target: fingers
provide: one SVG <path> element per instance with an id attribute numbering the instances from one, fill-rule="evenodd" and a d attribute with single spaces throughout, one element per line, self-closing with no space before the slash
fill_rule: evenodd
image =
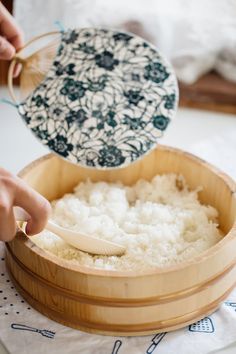
<path id="1" fill-rule="evenodd" d="M 11 60 L 14 56 L 16 51 L 14 46 L 5 39 L 4 37 L 0 36 L 0 59 L 3 60 Z M 20 73 L 22 68 L 22 64 L 17 62 L 14 68 L 13 75 L 14 78 L 18 76 Z"/>
<path id="2" fill-rule="evenodd" d="M 26 227 L 26 233 L 29 235 L 33 235 L 41 232 L 44 228 L 47 222 L 51 209 L 50 203 L 48 201 L 35 191 L 27 186 L 21 179 L 17 178 L 16 183 L 15 189 L 16 188 L 14 196 L 14 205 L 22 207 L 30 216 L 29 220 Z"/>
<path id="3" fill-rule="evenodd" d="M 30 216 L 29 220 L 26 227 L 26 233 L 29 235 L 37 234 L 43 230 L 47 222 L 47 220 L 51 211 L 51 207 L 49 202 L 39 194 L 28 186 L 24 181 L 19 178 L 12 175 L 5 170 L 0 168 L 0 240 L 8 241 L 14 238 L 16 230 L 16 223 L 13 212 L 13 206 L 18 206 L 24 209 Z"/>
<path id="4" fill-rule="evenodd" d="M 7 242 L 13 239 L 15 235 L 16 231 L 16 224 L 15 219 L 13 214 L 13 210 L 11 205 L 10 200 L 7 199 L 6 196 L 0 196 L 0 240 Z"/>
<path id="5" fill-rule="evenodd" d="M 0 3 L 0 35 L 1 33 L 0 40 L 0 59 L 5 60 L 11 60 L 15 54 L 15 52 L 23 46 L 23 33 L 16 23 L 14 19 L 4 6 Z M 19 65 L 15 67 L 13 75 L 15 77 L 19 75 L 20 71 L 20 67 Z"/>
<path id="6" fill-rule="evenodd" d="M 15 49 L 12 44 L 9 43 L 4 37 L 0 36 L 0 59 L 5 60 L 11 60 L 13 57 L 15 53 Z"/>
<path id="7" fill-rule="evenodd" d="M 19 27 L 18 26 L 14 19 L 4 6 L 0 3 L 0 23 L 1 33 L 12 45 L 16 50 L 20 49 L 23 45 L 23 33 Z"/>

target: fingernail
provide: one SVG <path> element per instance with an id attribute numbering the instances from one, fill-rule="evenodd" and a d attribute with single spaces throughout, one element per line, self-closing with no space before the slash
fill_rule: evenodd
<path id="1" fill-rule="evenodd" d="M 30 223 L 28 222 L 25 229 L 25 233 L 29 236 L 32 236 L 31 231 Z"/>

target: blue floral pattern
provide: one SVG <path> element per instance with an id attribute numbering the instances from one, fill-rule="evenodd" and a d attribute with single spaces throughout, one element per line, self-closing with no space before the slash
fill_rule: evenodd
<path id="1" fill-rule="evenodd" d="M 19 105 L 19 112 L 29 127 L 39 139 L 53 151 L 72 162 L 87 166 L 98 168 L 111 168 L 122 167 L 131 163 L 139 158 L 155 147 L 172 118 L 176 110 L 178 98 L 178 90 L 175 76 L 170 67 L 160 55 L 154 47 L 137 36 L 126 33 L 110 30 L 92 28 L 69 30 L 61 34 L 61 42 L 55 59 L 46 77 L 43 81 L 26 100 Z"/>

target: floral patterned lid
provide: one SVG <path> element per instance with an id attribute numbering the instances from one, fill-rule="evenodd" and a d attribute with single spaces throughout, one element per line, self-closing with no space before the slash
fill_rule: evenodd
<path id="1" fill-rule="evenodd" d="M 137 160 L 156 146 L 174 115 L 177 107 L 178 97 L 178 90 L 176 78 L 170 66 L 153 45 L 149 44 L 140 37 L 127 33 L 112 30 L 93 28 L 67 30 L 62 33 L 59 48 L 53 63 L 46 77 L 26 99 L 17 106 L 20 114 L 28 126 L 38 138 L 54 152 L 73 163 L 101 169 L 123 167 Z"/>

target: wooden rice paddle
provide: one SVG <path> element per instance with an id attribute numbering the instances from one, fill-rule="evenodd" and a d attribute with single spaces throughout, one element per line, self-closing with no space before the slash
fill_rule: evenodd
<path id="1" fill-rule="evenodd" d="M 104 255 L 108 256 L 123 255 L 125 252 L 125 247 L 119 245 L 115 243 L 101 239 L 95 237 L 71 230 L 62 227 L 55 224 L 53 221 L 49 220 L 45 228 L 49 231 L 55 234 L 61 238 L 67 243 L 72 246 L 82 251 L 93 254 L 98 255 Z M 16 220 L 21 221 L 25 221 L 29 220 L 29 215 L 22 209 L 18 207 L 14 207 L 14 213 Z"/>

